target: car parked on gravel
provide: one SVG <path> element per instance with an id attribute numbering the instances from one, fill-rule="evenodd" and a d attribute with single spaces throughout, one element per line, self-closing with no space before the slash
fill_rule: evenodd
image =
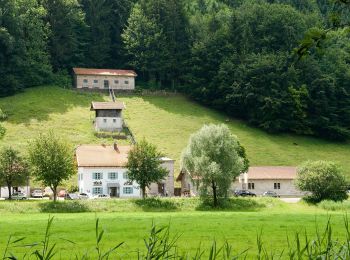
<path id="1" fill-rule="evenodd" d="M 234 194 L 235 196 L 248 197 L 256 197 L 256 194 L 250 191 L 246 190 L 236 190 L 235 192 L 234 190 Z"/>
<path id="2" fill-rule="evenodd" d="M 81 193 L 79 194 L 78 195 L 79 199 L 89 199 L 90 198 L 89 194 L 85 193 Z"/>
<path id="3" fill-rule="evenodd" d="M 276 198 L 280 197 L 276 192 L 272 191 L 267 191 L 265 192 L 264 192 L 262 196 L 265 197 L 272 197 Z"/>
<path id="4" fill-rule="evenodd" d="M 25 194 L 21 192 L 14 192 L 11 197 L 12 197 L 13 200 L 26 200 L 27 198 L 26 194 Z"/>
<path id="5" fill-rule="evenodd" d="M 36 198 L 43 198 L 43 194 L 42 190 L 36 189 L 32 191 L 31 196 L 31 197 Z"/>
<path id="6" fill-rule="evenodd" d="M 96 195 L 95 195 L 91 198 L 94 199 L 110 199 L 110 196 L 105 194 L 98 194 Z"/>

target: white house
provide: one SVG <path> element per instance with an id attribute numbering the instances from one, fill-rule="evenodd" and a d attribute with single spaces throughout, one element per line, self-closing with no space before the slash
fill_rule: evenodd
<path id="1" fill-rule="evenodd" d="M 232 191 L 237 190 L 249 190 L 253 192 L 258 195 L 262 195 L 265 191 L 274 191 L 279 195 L 283 197 L 298 197 L 303 195 L 304 193 L 298 190 L 294 183 L 295 178 L 296 180 L 297 171 L 296 167 L 280 166 L 264 166 L 260 167 L 249 167 L 248 172 L 242 174 L 233 182 L 231 187 Z M 181 191 L 182 195 L 187 196 L 195 196 L 198 194 L 196 182 L 197 176 L 192 177 L 184 170 L 182 170 L 176 180 L 181 182 Z"/>
<path id="2" fill-rule="evenodd" d="M 91 105 L 91 111 L 95 111 L 95 114 L 94 127 L 96 131 L 106 131 L 110 132 L 121 131 L 123 128 L 123 123 L 122 112 L 125 108 L 125 106 L 123 102 L 116 101 L 114 102 L 92 102 Z"/>
<path id="3" fill-rule="evenodd" d="M 106 90 L 110 89 L 119 90 L 135 90 L 135 79 L 137 75 L 134 70 L 127 70 L 105 69 L 81 68 L 73 68 L 75 85 L 76 89 L 89 89 Z"/>
<path id="4" fill-rule="evenodd" d="M 128 158 L 128 153 L 132 147 L 130 146 L 120 146 L 116 144 L 112 145 L 81 145 L 76 150 L 76 157 L 78 169 L 78 185 L 80 193 L 86 193 L 94 195 L 99 194 L 107 194 L 112 197 L 129 198 L 137 198 L 141 197 L 141 191 L 138 183 L 130 181 L 127 175 L 127 171 L 126 166 Z M 167 177 L 161 182 L 152 184 L 148 192 L 149 195 L 169 196 L 173 196 L 174 192 L 174 160 L 167 158 L 162 158 L 163 163 L 163 167 L 167 169 L 169 173 Z"/>

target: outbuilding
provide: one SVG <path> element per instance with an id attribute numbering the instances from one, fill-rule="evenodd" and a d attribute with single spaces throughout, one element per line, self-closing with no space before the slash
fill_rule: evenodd
<path id="1" fill-rule="evenodd" d="M 304 193 L 298 190 L 294 182 L 297 175 L 297 168 L 289 166 L 254 166 L 249 168 L 247 173 L 243 173 L 234 180 L 232 182 L 231 188 L 232 192 L 235 190 L 249 190 L 257 195 L 261 195 L 265 192 L 270 191 L 276 192 L 280 197 L 301 197 Z M 196 183 L 199 177 L 191 176 L 186 170 L 182 170 L 176 180 L 177 181 L 181 182 L 181 192 L 183 196 L 194 196 L 198 195 L 198 191 Z"/>
<path id="2" fill-rule="evenodd" d="M 135 89 L 135 79 L 137 75 L 134 70 L 105 69 L 83 68 L 73 68 L 74 76 L 75 87 L 78 89 L 84 89 L 107 90 L 111 89 L 116 90 L 123 90 L 130 91 Z"/>
<path id="3" fill-rule="evenodd" d="M 122 112 L 125 108 L 125 103 L 118 101 L 113 102 L 92 102 L 90 110 L 95 112 L 94 127 L 96 131 L 105 131 L 110 132 L 121 131 L 123 128 L 123 123 Z"/>

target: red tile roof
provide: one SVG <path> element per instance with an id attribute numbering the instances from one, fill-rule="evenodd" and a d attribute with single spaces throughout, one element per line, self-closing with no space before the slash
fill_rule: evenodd
<path id="1" fill-rule="evenodd" d="M 103 69 L 85 68 L 73 68 L 74 73 L 77 75 L 101 75 L 106 76 L 110 75 L 115 76 L 124 76 L 135 77 L 138 75 L 132 70 L 123 70 L 107 69 Z"/>

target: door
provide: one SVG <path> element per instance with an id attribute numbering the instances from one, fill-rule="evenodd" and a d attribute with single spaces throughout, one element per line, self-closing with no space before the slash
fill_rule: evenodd
<path id="1" fill-rule="evenodd" d="M 163 183 L 158 183 L 158 194 L 161 194 L 159 195 L 164 196 L 165 194 L 165 184 Z"/>
<path id="2" fill-rule="evenodd" d="M 105 89 L 109 89 L 109 81 L 108 80 L 104 80 L 104 87 Z"/>
<path id="3" fill-rule="evenodd" d="M 117 197 L 119 198 L 120 196 L 119 187 L 110 187 L 109 193 L 110 197 Z"/>

